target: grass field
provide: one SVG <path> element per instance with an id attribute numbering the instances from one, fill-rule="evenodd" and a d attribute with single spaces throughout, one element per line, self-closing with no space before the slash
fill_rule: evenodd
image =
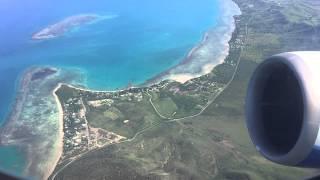
<path id="1" fill-rule="evenodd" d="M 91 126 L 104 129 L 115 133 L 128 138 L 132 138 L 136 133 L 140 131 L 144 128 L 149 126 L 153 123 L 161 120 L 154 111 L 149 102 L 147 96 L 143 101 L 139 102 L 117 101 L 114 105 L 110 106 L 103 106 L 98 108 L 94 108 L 87 106 L 88 112 L 86 116 L 88 121 Z M 125 121 L 129 121 L 126 124 Z"/>
<path id="2" fill-rule="evenodd" d="M 212 92 L 224 86 L 231 77 L 237 60 L 241 59 L 236 73 L 232 82 L 201 115 L 174 122 L 169 122 L 160 117 L 150 105 L 149 97 L 146 93 L 140 102 L 135 101 L 119 100 L 112 107 L 104 107 L 100 109 L 89 109 L 88 120 L 91 125 L 108 129 L 128 137 L 133 137 L 135 133 L 151 124 L 155 124 L 138 135 L 133 140 L 92 151 L 73 163 L 58 174 L 57 178 L 79 179 L 124 179 L 160 179 L 166 180 L 179 179 L 188 180 L 194 179 L 198 180 L 225 179 L 301 179 L 311 172 L 310 170 L 286 167 L 274 164 L 266 160 L 257 153 L 249 138 L 245 124 L 244 109 L 247 85 L 253 71 L 262 60 L 270 56 L 281 52 L 297 50 L 320 50 L 320 27 L 315 25 L 313 20 L 297 20 L 296 16 L 289 13 L 294 8 L 278 3 L 281 1 L 261 0 L 235 0 L 242 10 L 242 14 L 238 19 L 237 29 L 230 43 L 231 47 L 235 46 L 236 39 L 246 35 L 246 41 L 240 54 L 239 49 L 232 49 L 225 63 L 217 67 L 209 74 L 181 86 L 180 93 L 174 93 L 169 89 L 176 89 L 180 86 L 175 83 L 157 91 L 150 92 L 154 105 L 162 115 L 170 118 L 185 117 L 199 112 L 210 97 L 207 92 Z M 196 89 L 204 82 L 215 82 L 219 85 L 212 90 Z M 127 126 L 122 122 L 128 118 L 133 125 Z M 307 6 L 303 6 L 304 10 L 309 10 Z M 183 93 L 187 89 L 191 93 Z M 300 12 L 300 16 L 304 14 Z"/>

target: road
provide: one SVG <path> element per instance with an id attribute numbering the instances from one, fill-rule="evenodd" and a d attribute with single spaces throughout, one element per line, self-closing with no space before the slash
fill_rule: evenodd
<path id="1" fill-rule="evenodd" d="M 236 74 L 237 74 L 242 55 L 243 49 L 245 47 L 246 39 L 248 35 L 248 26 L 246 23 L 246 31 L 244 44 L 241 48 L 240 52 L 234 72 L 231 78 L 228 82 L 219 92 L 215 94 L 202 110 L 198 113 L 194 115 L 184 117 L 175 119 L 169 118 L 161 114 L 157 108 L 155 106 L 152 100 L 152 96 L 148 91 L 147 93 L 149 97 L 149 101 L 154 110 L 160 118 L 165 119 L 167 119 L 167 121 L 153 123 L 151 126 L 146 127 L 137 133 L 132 138 L 119 142 L 118 144 L 134 141 L 138 136 L 142 134 L 146 131 L 150 129 L 158 126 L 162 123 L 169 123 L 176 122 L 192 118 L 194 118 L 201 115 L 212 103 L 214 103 L 217 98 L 222 94 L 224 90 L 228 88 L 235 78 Z M 54 180 L 59 173 L 75 161 L 79 159 L 85 155 L 95 150 L 98 150 L 106 147 L 111 145 L 113 144 L 108 144 L 108 145 L 100 147 L 100 148 L 90 150 L 84 153 L 77 156 L 72 160 L 61 168 L 51 176 L 50 180 Z"/>

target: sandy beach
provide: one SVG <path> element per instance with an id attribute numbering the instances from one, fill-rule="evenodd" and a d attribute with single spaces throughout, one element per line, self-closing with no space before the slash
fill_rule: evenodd
<path id="1" fill-rule="evenodd" d="M 235 29 L 235 23 L 234 16 L 242 14 L 239 8 L 233 1 L 229 0 L 227 1 L 219 0 L 221 5 L 221 9 L 223 10 L 223 14 L 217 26 L 210 29 L 204 34 L 202 40 L 193 48 L 189 52 L 183 60 L 177 65 L 153 78 L 152 78 L 145 83 L 147 85 L 155 84 L 167 79 L 173 80 L 182 83 L 184 83 L 191 79 L 196 78 L 209 73 L 213 70 L 213 68 L 220 64 L 222 64 L 229 53 L 229 42 Z"/>
<path id="2" fill-rule="evenodd" d="M 205 33 L 201 41 L 193 48 L 189 52 L 184 60 L 180 64 L 173 68 L 163 73 L 152 79 L 151 83 L 147 83 L 148 85 L 157 83 L 163 80 L 170 79 L 182 83 L 197 77 L 210 73 L 215 66 L 224 62 L 229 53 L 229 42 L 235 29 L 235 25 L 233 16 L 241 13 L 236 4 L 232 1 L 225 2 L 221 0 L 222 5 L 223 3 L 223 8 L 227 9 L 221 22 L 219 23 L 223 23 L 221 28 L 215 31 L 211 30 Z M 54 170 L 60 159 L 63 153 L 63 140 L 64 136 L 63 125 L 63 108 L 59 99 L 57 95 L 56 96 L 56 91 L 63 85 L 83 91 L 93 92 L 100 93 L 113 93 L 118 92 L 124 90 L 110 91 L 97 91 L 84 88 L 78 87 L 68 84 L 61 83 L 53 90 L 52 95 L 54 96 L 59 112 L 59 128 L 58 139 L 55 146 L 56 150 L 52 158 L 54 160 L 52 164 L 48 169 L 44 178 L 48 178 Z M 208 58 L 206 62 L 201 64 L 196 65 L 201 65 L 201 70 L 197 72 L 187 71 L 181 71 L 186 69 L 189 70 L 198 62 L 193 62 L 200 58 L 204 58 L 204 56 Z M 217 45 L 221 48 L 215 53 L 209 51 Z M 213 44 L 211 42 L 219 40 L 219 41 Z M 221 33 L 223 33 L 223 37 L 221 37 Z"/>
<path id="3" fill-rule="evenodd" d="M 83 91 L 91 92 L 96 93 L 111 93 L 120 92 L 124 90 L 107 91 L 102 91 L 102 90 L 100 91 L 96 90 L 92 90 L 84 88 L 77 87 L 69 84 L 65 84 L 61 83 L 60 86 L 61 87 L 63 85 L 67 86 L 71 88 Z"/>
<path id="4" fill-rule="evenodd" d="M 52 156 L 53 161 L 44 174 L 44 179 L 48 179 L 48 177 L 52 174 L 60 160 L 60 159 L 63 154 L 63 150 L 64 128 L 63 130 L 64 118 L 63 120 L 64 114 L 62 104 L 59 99 L 56 93 L 61 87 L 63 85 L 67 86 L 71 88 L 77 89 L 83 91 L 95 92 L 100 93 L 98 92 L 107 93 L 113 93 L 118 91 L 96 91 L 82 88 L 73 86 L 69 84 L 59 83 L 57 87 L 52 91 L 52 94 L 55 99 L 58 108 L 59 118 L 59 126 L 58 139 L 55 145 L 55 152 Z"/>
<path id="5" fill-rule="evenodd" d="M 63 140 L 64 136 L 63 125 L 63 116 L 64 116 L 63 112 L 63 108 L 61 103 L 57 95 L 56 96 L 56 91 L 60 88 L 62 84 L 58 84 L 58 86 L 52 91 L 52 95 L 54 96 L 58 109 L 59 113 L 59 125 L 58 140 L 57 140 L 55 148 L 56 148 L 55 154 L 51 155 L 54 160 L 52 163 L 51 167 L 48 167 L 48 169 L 44 176 L 44 179 L 48 179 L 48 178 L 52 173 L 57 165 L 63 153 Z"/>

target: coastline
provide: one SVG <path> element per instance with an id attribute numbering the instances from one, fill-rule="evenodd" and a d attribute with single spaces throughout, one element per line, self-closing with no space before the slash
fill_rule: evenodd
<path id="1" fill-rule="evenodd" d="M 98 91 L 90 90 L 78 87 L 76 87 L 72 85 L 63 83 L 59 83 L 56 88 L 52 91 L 52 94 L 55 99 L 56 104 L 58 108 L 59 118 L 59 126 L 58 139 L 56 143 L 55 148 L 56 148 L 55 153 L 53 156 L 54 161 L 51 166 L 52 167 L 48 167 L 48 169 L 44 176 L 44 179 L 48 179 L 52 173 L 53 173 L 61 158 L 63 154 L 64 127 L 63 128 L 64 120 L 64 113 L 61 101 L 60 100 L 56 93 L 61 87 L 63 85 L 68 86 L 68 87 L 84 91 L 108 93 L 107 92 L 111 93 L 118 92 L 120 91 Z"/>
<path id="2" fill-rule="evenodd" d="M 231 2 L 237 8 L 237 12 L 233 12 L 234 9 L 229 10 L 224 16 L 223 20 L 224 28 L 227 28 L 227 32 L 223 33 L 223 38 L 220 43 L 223 50 L 224 51 L 220 51 L 220 55 L 213 61 L 202 65 L 202 71 L 195 74 L 189 73 L 190 74 L 176 73 L 172 73 L 177 68 L 188 64 L 193 62 L 193 57 L 197 52 L 203 50 L 200 48 L 204 47 L 210 43 L 210 30 L 206 31 L 203 36 L 201 42 L 191 49 L 188 53 L 184 60 L 176 66 L 158 75 L 151 79 L 146 81 L 142 86 L 150 86 L 161 82 L 165 80 L 173 80 L 182 83 L 184 83 L 190 80 L 201 76 L 209 73 L 219 64 L 223 63 L 226 58 L 229 54 L 230 46 L 229 42 L 231 39 L 236 27 L 235 22 L 234 16 L 242 14 L 241 13 L 240 9 L 236 3 L 231 0 L 227 3 L 222 0 L 219 1 L 223 4 L 223 9 L 228 8 Z M 112 93 L 124 91 L 124 89 L 112 91 L 101 91 L 93 90 L 86 88 L 77 87 L 73 85 L 64 83 L 59 83 L 59 85 L 54 89 L 53 94 L 56 100 L 56 102 L 59 108 L 59 119 L 60 125 L 59 134 L 59 144 L 62 144 L 62 148 L 58 146 L 59 149 L 56 155 L 55 166 L 49 171 L 52 173 L 59 161 L 59 160 L 63 153 L 63 118 L 63 109 L 60 101 L 58 97 L 55 92 L 63 85 L 76 89 L 84 91 L 100 93 Z M 229 20 L 231 16 L 232 20 Z M 48 177 L 51 175 L 50 173 Z"/>
<path id="3" fill-rule="evenodd" d="M 23 72 L 22 73 L 21 80 L 19 80 L 18 86 L 19 90 L 17 91 L 17 95 L 14 101 L 11 109 L 12 109 L 8 116 L 8 119 L 4 121 L 4 122 L 1 127 L 0 132 L 1 137 L 0 141 L 0 145 L 6 146 L 10 145 L 14 145 L 21 148 L 21 147 L 26 146 L 23 150 L 26 157 L 26 165 L 23 172 L 21 172 L 22 175 L 26 175 L 31 167 L 33 162 L 33 158 L 30 156 L 28 156 L 28 152 L 32 151 L 31 150 L 30 146 L 26 141 L 28 140 L 21 138 L 16 138 L 16 132 L 15 132 L 17 129 L 16 124 L 18 121 L 20 117 L 27 99 L 27 96 L 30 90 L 30 84 L 32 81 L 32 75 L 36 72 L 38 68 L 36 67 L 31 67 Z"/>
<path id="4" fill-rule="evenodd" d="M 177 68 L 182 68 L 186 65 L 192 65 L 194 56 L 204 47 L 210 43 L 210 34 L 211 30 L 207 31 L 204 35 L 200 43 L 199 43 L 192 48 L 183 61 L 176 66 L 160 74 L 154 78 L 150 82 L 154 84 L 164 80 L 174 80 L 183 83 L 189 80 L 203 75 L 208 73 L 217 65 L 223 62 L 229 53 L 229 41 L 235 28 L 234 18 L 231 22 L 225 22 L 228 26 L 230 28 L 228 32 L 223 34 L 224 38 L 221 40 L 224 45 L 220 47 L 224 49 L 224 50 L 220 52 L 220 56 L 211 62 L 206 64 L 201 64 L 202 71 L 195 73 L 182 73 L 176 72 Z M 58 83 L 51 93 L 53 95 L 55 103 L 58 109 L 58 131 L 57 138 L 53 144 L 54 150 L 51 150 L 49 157 L 50 159 L 54 159 L 54 161 L 44 169 L 43 176 L 44 178 L 48 178 L 55 169 L 58 164 L 60 159 L 63 154 L 63 140 L 64 136 L 63 125 L 63 118 L 64 114 L 62 105 L 56 93 L 56 92 L 62 85 L 66 85 L 70 87 L 85 91 L 96 92 L 104 92 L 102 93 L 111 92 L 109 93 L 120 92 L 124 90 L 108 91 L 96 91 L 78 87 L 65 83 Z M 21 113 L 21 110 L 19 111 L 16 109 L 21 107 L 17 105 L 20 103 L 22 107 L 26 100 L 19 101 L 23 99 L 17 99 L 15 110 L 11 112 L 13 113 L 17 112 Z M 30 160 L 28 170 L 32 165 L 32 155 L 27 158 Z M 12 117 L 8 120 L 5 122 L 12 123 L 11 118 L 16 119 L 19 117 L 13 117 L 9 116 Z M 20 83 L 25 86 L 25 88 L 29 89 L 28 84 Z M 220 0 L 220 3 L 224 4 L 226 9 L 226 4 L 224 1 Z M 27 147 L 32 149 L 27 151 L 31 151 L 33 149 L 29 146 Z M 28 72 L 27 74 L 32 74 L 32 72 Z M 27 95 L 21 95 L 24 97 Z M 20 115 L 14 114 L 18 116 Z M 27 92 L 24 93 L 27 94 Z"/>
<path id="5" fill-rule="evenodd" d="M 146 81 L 143 85 L 147 86 L 158 83 L 164 80 L 173 80 L 182 83 L 184 83 L 190 80 L 204 75 L 209 73 L 218 65 L 224 62 L 229 53 L 230 47 L 229 42 L 235 29 L 235 21 L 234 16 L 241 15 L 241 11 L 238 5 L 232 0 L 222 1 L 224 0 L 219 0 L 220 5 L 221 3 L 221 8 L 224 14 L 223 15 L 217 26 L 212 28 L 205 32 L 200 42 L 196 46 L 192 48 L 186 56 L 180 63 L 173 67 Z M 199 60 L 197 62 L 194 60 Z"/>
<path id="6" fill-rule="evenodd" d="M 77 72 L 71 72 L 53 67 L 43 66 L 34 66 L 25 70 L 19 82 L 19 91 L 17 91 L 16 99 L 9 115 L 7 119 L 0 130 L 1 138 L 1 145 L 4 147 L 12 145 L 16 146 L 22 149 L 26 163 L 21 171 L 22 172 L 16 172 L 26 177 L 40 179 L 47 179 L 50 175 L 58 163 L 63 152 L 63 111 L 54 92 L 59 89 L 59 82 L 71 83 L 76 82 L 73 80 L 79 80 L 82 76 Z M 55 73 L 43 73 L 45 69 L 55 71 Z"/>
<path id="7" fill-rule="evenodd" d="M 119 90 L 110 91 L 108 90 L 109 91 L 105 90 L 107 91 L 99 90 L 94 90 L 78 87 L 77 87 L 73 85 L 64 83 L 60 83 L 60 87 L 63 85 L 71 88 L 83 91 L 98 93 L 114 93 L 124 91 L 123 89 Z"/>
<path id="8" fill-rule="evenodd" d="M 186 74 L 180 73 L 172 74 L 172 72 L 176 70 L 176 68 L 184 65 L 188 65 L 188 63 L 192 63 L 194 54 L 198 51 L 201 51 L 201 48 L 205 46 L 209 43 L 210 33 L 211 29 L 205 32 L 202 39 L 200 43 L 199 43 L 189 51 L 185 59 L 180 63 L 176 66 L 158 75 L 151 79 L 146 81 L 142 86 L 150 86 L 154 84 L 160 83 L 161 81 L 168 80 L 173 80 L 182 83 L 184 83 L 191 79 L 196 78 L 209 73 L 219 64 L 223 63 L 226 58 L 229 54 L 230 46 L 229 41 L 231 40 L 233 32 L 235 31 L 235 21 L 234 16 L 242 14 L 241 13 L 240 9 L 236 3 L 231 0 L 228 2 L 231 3 L 238 8 L 238 12 L 233 12 L 234 9 L 230 10 L 225 14 L 223 20 L 224 25 L 228 30 L 222 35 L 224 36 L 220 43 L 222 44 L 223 51 L 221 51 L 219 57 L 215 61 L 202 65 L 202 71 L 198 73 L 194 74 L 190 73 L 191 74 Z M 120 92 L 124 90 L 124 89 L 112 91 L 101 91 L 93 90 L 86 88 L 77 87 L 73 85 L 64 83 L 59 83 L 59 85 L 54 89 L 53 94 L 56 100 L 56 102 L 59 108 L 59 120 L 60 124 L 59 137 L 59 144 L 62 144 L 62 149 L 59 145 L 59 149 L 56 155 L 55 166 L 49 171 L 52 173 L 59 161 L 59 160 L 63 153 L 63 110 L 61 103 L 55 92 L 63 85 L 76 89 L 84 91 L 102 93 L 111 93 Z M 222 0 L 219 1 L 223 4 L 223 9 L 230 8 L 228 3 Z M 231 16 L 232 20 L 229 20 Z M 48 177 L 51 175 L 50 173 Z"/>
<path id="9" fill-rule="evenodd" d="M 44 176 L 45 179 L 48 179 L 56 167 L 63 153 L 63 142 L 64 134 L 63 125 L 64 121 L 63 120 L 64 114 L 62 105 L 57 95 L 56 94 L 57 91 L 62 85 L 60 82 L 57 87 L 52 91 L 52 95 L 54 96 L 56 104 L 58 108 L 59 118 L 59 126 L 58 135 L 58 139 L 55 146 L 56 150 L 54 155 L 53 156 L 54 161 L 51 166 L 52 167 L 48 167 L 48 169 Z"/>

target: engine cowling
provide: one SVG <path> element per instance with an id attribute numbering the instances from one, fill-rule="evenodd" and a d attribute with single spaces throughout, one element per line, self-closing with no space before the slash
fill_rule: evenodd
<path id="1" fill-rule="evenodd" d="M 320 52 L 312 51 L 307 52 L 292 52 L 275 55 L 261 63 L 253 74 L 248 88 L 248 92 L 246 100 L 246 107 L 247 125 L 250 136 L 256 148 L 263 156 L 272 161 L 283 165 L 305 167 L 320 167 L 320 135 L 319 131 L 320 123 Z"/>

